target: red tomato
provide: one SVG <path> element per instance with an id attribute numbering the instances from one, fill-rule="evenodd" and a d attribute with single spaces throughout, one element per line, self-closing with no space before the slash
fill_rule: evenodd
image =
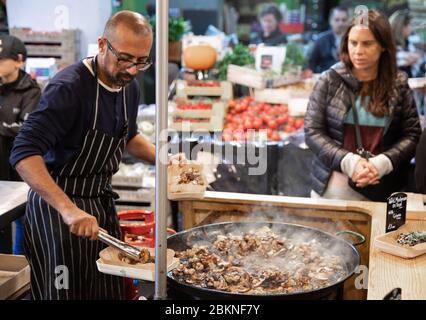
<path id="1" fill-rule="evenodd" d="M 263 111 L 263 107 L 262 109 L 261 105 L 257 105 L 255 106 L 254 106 L 253 110 L 257 113 L 261 113 Z"/>
<path id="2" fill-rule="evenodd" d="M 280 141 L 281 139 L 280 135 L 276 132 L 274 132 L 271 136 L 270 138 L 275 141 Z"/>
<path id="3" fill-rule="evenodd" d="M 304 125 L 304 120 L 302 119 L 296 119 L 294 124 L 295 128 L 299 129 L 303 127 Z"/>
<path id="4" fill-rule="evenodd" d="M 293 126 L 295 122 L 295 119 L 293 117 L 289 116 L 287 121 L 288 125 L 289 125 Z"/>
<path id="5" fill-rule="evenodd" d="M 244 99 L 239 103 L 244 107 L 248 107 L 249 103 L 250 102 Z"/>
<path id="6" fill-rule="evenodd" d="M 265 124 L 269 124 L 267 123 L 272 120 L 272 117 L 270 115 L 266 114 L 264 114 L 262 118 L 262 119 Z"/>
<path id="7" fill-rule="evenodd" d="M 290 133 L 294 132 L 296 129 L 291 125 L 287 125 L 284 130 L 286 131 L 284 132 Z"/>
<path id="8" fill-rule="evenodd" d="M 232 99 L 232 101 L 231 99 L 228 103 L 229 108 L 234 108 L 236 106 L 237 102 L 236 101 Z"/>
<path id="9" fill-rule="evenodd" d="M 277 115 L 276 114 L 276 110 L 275 112 L 274 108 L 271 108 L 267 110 L 266 113 L 271 116 Z"/>
<path id="10" fill-rule="evenodd" d="M 261 129 L 263 123 L 261 119 L 255 119 L 253 122 L 253 128 L 257 130 Z"/>
<path id="11" fill-rule="evenodd" d="M 288 116 L 286 115 L 282 115 L 280 116 L 276 119 L 276 120 L 279 125 L 285 124 L 287 122 L 288 118 Z"/>
<path id="12" fill-rule="evenodd" d="M 253 123 L 248 119 L 247 118 L 244 122 L 244 129 L 252 129 L 253 127 Z"/>
<path id="13" fill-rule="evenodd" d="M 233 122 L 234 118 L 235 117 L 231 114 L 227 114 L 226 117 L 226 121 L 231 122 Z"/>
<path id="14" fill-rule="evenodd" d="M 276 129 L 278 126 L 277 122 L 275 120 L 271 120 L 267 123 L 268 127 L 268 128 L 272 129 Z"/>
<path id="15" fill-rule="evenodd" d="M 283 104 L 282 106 L 281 104 L 281 109 L 282 113 L 288 113 L 288 106 Z"/>

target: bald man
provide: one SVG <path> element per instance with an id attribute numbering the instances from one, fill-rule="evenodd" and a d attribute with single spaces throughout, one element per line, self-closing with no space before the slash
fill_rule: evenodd
<path id="1" fill-rule="evenodd" d="M 100 251 L 106 247 L 97 240 L 99 230 L 103 230 L 120 239 L 119 225 L 114 202 L 116 195 L 111 189 L 111 177 L 118 169 L 124 150 L 137 158 L 155 163 L 155 147 L 138 133 L 136 122 L 140 90 L 134 77 L 141 71 L 146 70 L 151 64 L 148 56 L 153 42 L 152 30 L 147 20 L 141 15 L 127 11 L 122 11 L 111 17 L 107 23 L 102 37 L 98 40 L 99 52 L 97 56 L 85 59 L 59 72 L 52 80 L 44 92 L 37 110 L 29 116 L 15 141 L 10 161 L 30 187 L 25 223 L 25 253 L 31 267 L 31 291 L 33 299 L 61 300 L 84 299 L 122 299 L 124 295 L 121 278 L 102 274 L 97 271 L 96 264 Z"/>

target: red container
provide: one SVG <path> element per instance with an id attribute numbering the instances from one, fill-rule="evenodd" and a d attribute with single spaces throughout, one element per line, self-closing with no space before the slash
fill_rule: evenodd
<path id="1" fill-rule="evenodd" d="M 122 234 L 122 240 L 127 243 L 136 246 L 151 247 L 152 249 L 155 245 L 155 215 L 153 211 L 145 210 L 132 210 L 128 211 L 123 211 L 118 213 L 119 221 Z M 137 285 L 134 285 L 135 280 L 126 278 L 125 283 L 126 296 L 128 300 L 137 300 L 139 295 Z M 168 234 L 172 234 L 177 233 L 171 229 L 167 229 Z"/>

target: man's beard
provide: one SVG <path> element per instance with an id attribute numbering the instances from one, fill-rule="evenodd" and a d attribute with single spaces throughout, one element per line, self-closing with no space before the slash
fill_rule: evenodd
<path id="1" fill-rule="evenodd" d="M 113 75 L 107 72 L 107 74 L 106 75 L 109 81 L 115 85 L 113 86 L 122 87 L 123 87 L 129 84 L 135 77 L 126 72 L 118 72 L 117 74 Z"/>

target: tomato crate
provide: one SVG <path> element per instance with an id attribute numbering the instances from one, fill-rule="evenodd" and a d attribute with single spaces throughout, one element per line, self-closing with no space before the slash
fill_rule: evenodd
<path id="1" fill-rule="evenodd" d="M 223 100 L 229 100 L 233 98 L 233 92 L 231 83 L 227 81 L 207 80 L 177 80 L 176 87 L 176 97 L 179 98 L 190 99 L 188 98 L 194 96 L 217 97 Z"/>
<path id="2" fill-rule="evenodd" d="M 205 102 L 192 100 L 178 100 L 178 101 L 169 102 L 169 109 L 171 121 L 170 128 L 179 131 L 200 131 L 213 132 L 222 131 L 224 122 L 224 118 L 227 112 L 227 103 L 220 101 L 209 101 Z"/>

